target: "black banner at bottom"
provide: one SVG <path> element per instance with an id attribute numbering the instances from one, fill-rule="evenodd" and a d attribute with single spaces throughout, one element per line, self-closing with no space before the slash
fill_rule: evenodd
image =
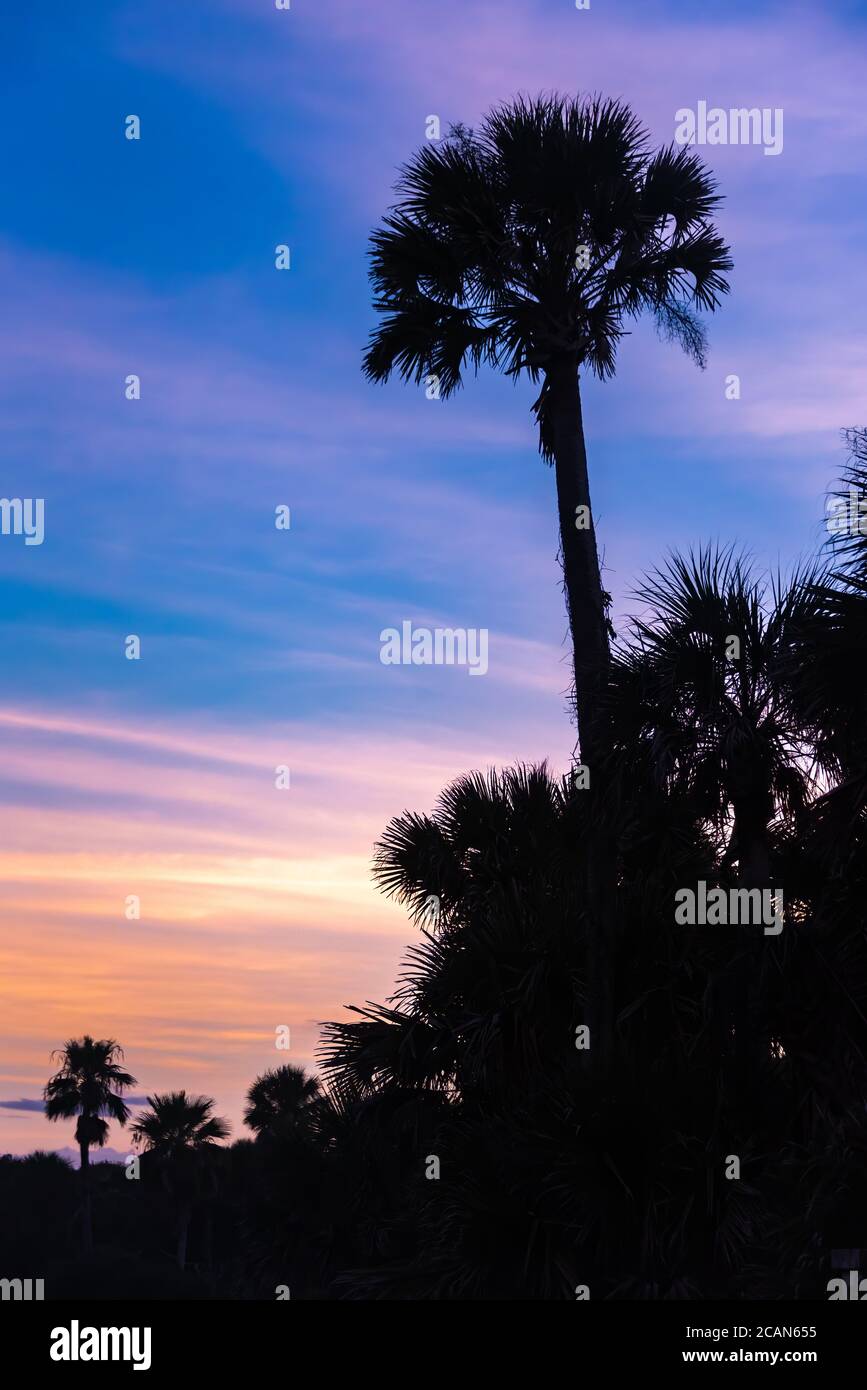
<path id="1" fill-rule="evenodd" d="M 385 1337 L 395 1337 L 394 1307 L 389 1315 L 381 1304 L 321 1303 L 315 1312 L 309 1302 L 273 1302 L 0 1302 L 0 1333 L 7 1356 L 14 1348 L 27 1369 L 58 1379 L 95 1379 L 104 1373 L 160 1376 L 193 1373 L 198 1378 L 243 1366 L 244 1373 L 298 1369 L 299 1337 L 326 1334 L 329 1372 L 369 1365 L 371 1353 L 381 1360 Z M 516 1319 L 515 1306 L 473 1305 L 474 1312 L 449 1313 L 449 1332 L 468 1334 L 487 1358 L 520 1350 L 543 1364 L 565 1336 L 570 1356 L 598 1369 L 665 1373 L 674 1366 L 798 1365 L 826 1372 L 858 1365 L 863 1351 L 867 1311 L 841 1302 L 815 1303 L 585 1302 L 545 1315 L 536 1303 L 530 1324 Z M 442 1333 L 441 1313 L 423 1315 L 419 1330 L 435 1326 L 442 1334 L 425 1340 L 424 1368 L 427 1381 L 439 1358 L 454 1373 L 456 1349 L 453 1338 Z M 413 1331 L 413 1316 L 402 1303 L 399 1347 Z"/>

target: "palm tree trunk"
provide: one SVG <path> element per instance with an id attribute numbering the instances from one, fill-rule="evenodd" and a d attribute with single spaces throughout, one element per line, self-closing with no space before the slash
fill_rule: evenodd
<path id="1" fill-rule="evenodd" d="M 738 841 L 739 883 L 748 889 L 757 888 L 763 889 L 771 886 L 771 874 L 767 824 L 763 814 L 752 812 L 749 807 L 735 806 Z"/>
<path id="2" fill-rule="evenodd" d="M 735 1052 L 741 1088 L 745 1096 L 749 1095 L 760 1079 L 762 1063 L 768 1058 L 769 1040 L 761 1035 L 756 1016 L 759 993 L 760 954 L 767 944 L 759 926 L 749 928 L 738 977 L 734 1019 L 735 1029 Z M 762 796 L 761 801 L 750 798 L 738 799 L 734 804 L 738 850 L 738 884 L 747 890 L 757 889 L 761 891 L 772 887 L 766 806 L 769 801 L 769 796 Z"/>
<path id="3" fill-rule="evenodd" d="M 176 1255 L 178 1268 L 183 1271 L 186 1265 L 188 1235 L 191 1218 L 191 1204 L 184 1203 L 179 1207 L 177 1239 L 177 1251 Z"/>
<path id="4" fill-rule="evenodd" d="M 591 787 L 593 782 L 593 764 L 599 762 L 606 752 L 605 719 L 598 699 L 606 678 L 610 655 L 607 618 L 590 497 L 577 362 L 558 363 L 547 371 L 546 433 L 554 459 L 566 603 L 572 642 L 576 708 L 582 760 L 591 770 Z M 578 507 L 588 509 L 578 517 Z"/>
<path id="5" fill-rule="evenodd" d="M 592 514 L 577 361 L 558 362 L 546 371 L 547 399 L 545 403 L 544 436 L 554 460 L 566 603 L 572 642 L 576 710 L 582 762 L 589 770 L 590 807 L 600 799 L 602 768 L 609 747 L 608 722 L 602 698 L 610 660 L 609 629 Z M 589 1022 L 594 1070 L 600 1076 L 606 1071 L 613 1053 L 613 915 L 616 880 L 614 847 L 599 815 L 590 814 L 591 841 L 583 847 L 588 867 L 587 889 Z"/>
<path id="6" fill-rule="evenodd" d="M 205 1209 L 204 1220 L 203 1247 L 203 1256 L 205 1268 L 209 1277 L 209 1280 L 213 1286 L 213 1208 L 210 1201 Z"/>
<path id="7" fill-rule="evenodd" d="M 89 1144 L 81 1140 L 79 1144 L 80 1154 L 80 1175 L 82 1198 L 82 1248 L 85 1256 L 89 1256 L 93 1249 L 93 1234 L 89 1152 Z"/>

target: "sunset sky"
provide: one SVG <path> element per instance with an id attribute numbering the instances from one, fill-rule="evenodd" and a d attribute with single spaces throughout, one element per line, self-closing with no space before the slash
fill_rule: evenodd
<path id="1" fill-rule="evenodd" d="M 787 566 L 822 542 L 825 493 L 844 461 L 839 429 L 864 422 L 867 372 L 867 106 L 864 101 L 865 6 L 595 0 L 582 12 L 569 0 L 294 0 L 286 13 L 267 0 L 89 0 L 86 6 L 29 6 L 0 22 L 6 73 L 0 92 L 3 212 L 0 234 L 0 497 L 45 498 L 45 543 L 0 535 L 3 590 L 0 716 L 0 1153 L 71 1144 L 74 1123 L 49 1126 L 36 1109 L 54 1048 L 84 1031 L 120 1040 L 140 1094 L 180 1087 L 214 1096 L 239 1133 L 243 1092 L 258 1072 L 284 1061 L 312 1064 L 319 1022 L 389 992 L 412 927 L 370 884 L 371 847 L 392 814 L 430 808 L 443 784 L 466 769 L 545 758 L 564 770 L 575 739 L 565 709 L 568 661 L 556 549 L 553 477 L 536 454 L 531 387 L 484 374 L 454 401 L 429 401 L 417 387 L 366 385 L 359 362 L 373 319 L 366 273 L 366 237 L 390 202 L 396 167 L 423 141 L 427 116 L 473 125 L 490 105 L 522 91 L 600 91 L 629 101 L 659 144 L 673 139 L 676 110 L 698 104 L 783 109 L 784 150 L 722 145 L 702 149 L 727 199 L 718 221 L 735 257 L 731 296 L 709 325 L 711 353 L 704 373 L 642 323 L 624 343 L 613 383 L 583 382 L 592 490 L 608 585 L 621 623 L 635 580 L 670 548 L 716 538 L 739 541 L 762 562 Z M 489 672 L 475 680 L 462 668 L 382 666 L 379 632 L 402 623 L 489 629 Z M 275 270 L 274 247 L 291 246 L 292 270 Z M 292 1051 L 275 1051 L 277 1026 L 291 1026 Z M 125 660 L 126 635 L 141 637 L 141 661 Z M 124 138 L 126 115 L 141 117 L 141 141 Z M 277 505 L 291 507 L 291 530 L 274 529 Z M 141 376 L 141 400 L 124 398 L 128 374 Z M 141 896 L 141 921 L 123 916 L 129 894 Z M 725 378 L 740 376 L 741 400 L 726 400 Z M 290 766 L 291 788 L 275 789 L 275 767 Z M 108 1143 L 128 1151 L 116 1126 Z"/>

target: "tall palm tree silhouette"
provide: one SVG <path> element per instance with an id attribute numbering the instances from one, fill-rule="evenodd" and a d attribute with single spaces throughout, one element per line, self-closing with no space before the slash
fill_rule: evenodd
<path id="1" fill-rule="evenodd" d="M 105 1115 L 124 1126 L 130 1114 L 122 1092 L 135 1084 L 135 1078 L 121 1067 L 123 1050 L 114 1039 L 96 1041 L 88 1035 L 80 1039 L 71 1039 L 51 1056 L 62 1058 L 62 1066 L 44 1088 L 45 1112 L 48 1119 L 54 1121 L 78 1116 L 75 1133 L 81 1159 L 82 1208 L 83 1212 L 82 1238 L 85 1254 L 92 1250 L 93 1241 L 89 1151 L 93 1145 L 105 1146 L 109 1128 Z"/>
<path id="2" fill-rule="evenodd" d="M 177 1209 L 177 1264 L 182 1271 L 185 1267 L 189 1228 L 194 1204 L 200 1194 L 204 1172 L 203 1159 L 217 1142 L 228 1137 L 231 1129 L 228 1121 L 213 1114 L 215 1102 L 212 1098 L 189 1095 L 181 1091 L 147 1097 L 150 1109 L 142 1113 L 133 1124 L 133 1142 L 157 1159 L 166 1187 L 175 1201 Z"/>
<path id="3" fill-rule="evenodd" d="M 583 761 L 592 765 L 605 745 L 603 715 L 595 697 L 604 678 L 609 652 L 608 599 L 602 584 L 592 514 L 578 375 L 585 366 L 602 379 L 613 375 L 624 322 L 646 312 L 702 366 L 705 355 L 704 333 L 694 311 L 713 311 L 729 287 L 723 273 L 732 266 L 728 249 L 709 221 L 719 200 L 713 180 L 696 155 L 684 147 L 650 152 L 646 133 L 628 106 L 619 101 L 553 96 L 519 100 L 489 112 L 477 133 L 457 126 L 442 144 L 425 146 L 404 168 L 397 186 L 401 198 L 372 237 L 371 278 L 381 322 L 372 334 L 363 365 L 368 378 L 383 382 L 394 371 L 416 383 L 433 376 L 444 398 L 461 386 L 465 369 L 486 363 L 543 383 L 535 408 L 542 456 L 555 468 L 566 599 L 572 639 L 576 705 Z"/>
<path id="4" fill-rule="evenodd" d="M 310 1108 L 320 1095 L 320 1086 L 317 1078 L 308 1076 L 302 1067 L 285 1065 L 278 1068 L 268 1070 L 256 1079 L 247 1092 L 244 1121 L 257 1135 L 274 1136 L 297 1127 L 310 1115 Z"/>
<path id="5" fill-rule="evenodd" d="M 534 406 L 541 455 L 554 466 L 567 614 L 571 631 L 576 711 L 582 760 L 590 769 L 590 798 L 597 797 L 597 773 L 608 746 L 604 690 L 610 658 L 609 598 L 603 587 L 590 496 L 579 381 L 584 367 L 603 379 L 613 375 L 625 322 L 650 312 L 664 336 L 677 340 L 699 365 L 705 365 L 705 336 L 695 311 L 713 311 L 728 288 L 729 250 L 709 220 L 720 200 L 714 180 L 693 151 L 672 146 L 651 153 L 647 134 L 629 107 L 620 101 L 554 96 L 518 100 L 490 111 L 477 133 L 458 126 L 440 146 L 426 146 L 405 165 L 398 183 L 400 200 L 372 237 L 371 278 L 381 322 L 372 334 L 363 365 L 369 379 L 384 382 L 394 370 L 405 379 L 434 378 L 444 398 L 460 387 L 464 371 L 488 363 L 516 379 L 524 372 L 542 387 Z M 590 1024 L 594 1037 L 594 1063 L 604 1075 L 614 1043 L 611 991 L 611 905 L 616 893 L 613 846 L 595 828 L 596 846 L 586 865 L 590 926 Z"/>

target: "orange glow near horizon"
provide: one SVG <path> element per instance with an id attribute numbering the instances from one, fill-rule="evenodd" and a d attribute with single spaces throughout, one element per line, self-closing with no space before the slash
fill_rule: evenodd
<path id="1" fill-rule="evenodd" d="M 319 1023 L 341 1016 L 342 1006 L 389 995 L 403 950 L 414 934 L 404 911 L 378 894 L 369 873 L 373 844 L 391 817 L 407 807 L 429 810 L 446 781 L 478 762 L 462 747 L 432 749 L 421 742 L 351 738 L 320 729 L 270 729 L 255 738 L 37 714 L 0 709 L 0 745 L 7 777 L 28 791 L 9 817 L 0 854 L 1 1101 L 37 1100 L 52 1068 L 50 1053 L 72 1035 L 112 1036 L 120 1040 L 139 1095 L 183 1086 L 215 1096 L 239 1137 L 244 1092 L 259 1072 L 287 1060 L 314 1068 Z M 71 1145 L 74 1123 L 48 1124 L 38 1112 L 0 1107 L 0 1153 Z M 285 792 L 274 787 L 274 768 L 282 761 L 292 766 L 292 786 Z M 291 1028 L 292 1051 L 277 1052 L 274 1031 L 286 1023 Z M 113 1124 L 108 1145 L 126 1152 L 124 1132 Z M 141 919 L 124 915 L 129 894 L 140 897 Z M 508 761 L 495 747 L 481 765 Z"/>

